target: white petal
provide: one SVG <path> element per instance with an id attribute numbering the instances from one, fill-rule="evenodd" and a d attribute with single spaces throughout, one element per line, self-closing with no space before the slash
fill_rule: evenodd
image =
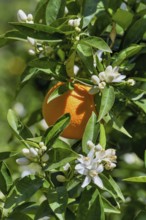
<path id="1" fill-rule="evenodd" d="M 98 173 L 104 172 L 103 171 L 104 169 L 102 164 L 98 165 L 98 166 L 96 170 Z"/>
<path id="2" fill-rule="evenodd" d="M 94 178 L 93 176 L 93 182 L 98 186 L 101 188 L 103 188 L 103 183 L 100 177 L 99 176 L 95 176 Z"/>
<path id="3" fill-rule="evenodd" d="M 87 176 L 86 177 L 82 185 L 80 186 L 83 188 L 87 186 L 91 181 L 91 177 Z"/>
<path id="4" fill-rule="evenodd" d="M 115 73 L 118 73 L 119 67 L 115 66 L 113 69 L 114 74 Z"/>
<path id="5" fill-rule="evenodd" d="M 97 85 L 100 83 L 100 80 L 98 76 L 94 75 L 92 75 L 91 79 L 94 84 Z"/>
<path id="6" fill-rule="evenodd" d="M 105 72 L 100 72 L 99 75 L 99 79 L 102 81 L 106 81 L 106 76 Z"/>
<path id="7" fill-rule="evenodd" d="M 79 174 L 86 175 L 87 173 L 87 171 L 85 167 L 81 164 L 77 164 L 75 167 L 75 169 Z"/>
<path id="8" fill-rule="evenodd" d="M 99 90 L 97 86 L 94 87 L 94 86 L 87 92 L 92 95 L 93 95 L 99 92 Z"/>
<path id="9" fill-rule="evenodd" d="M 26 22 L 27 18 L 27 16 L 23 10 L 18 10 L 17 15 L 18 21 L 21 22 Z"/>
<path id="10" fill-rule="evenodd" d="M 108 149 L 105 151 L 105 155 L 108 156 L 114 156 L 116 151 L 114 150 L 116 149 Z"/>
<path id="11" fill-rule="evenodd" d="M 115 78 L 112 82 L 122 82 L 124 78 L 125 80 L 126 76 L 127 75 L 119 75 L 119 76 Z"/>
<path id="12" fill-rule="evenodd" d="M 113 70 L 113 69 L 111 65 L 110 65 L 106 67 L 105 73 L 108 74 L 114 71 Z"/>

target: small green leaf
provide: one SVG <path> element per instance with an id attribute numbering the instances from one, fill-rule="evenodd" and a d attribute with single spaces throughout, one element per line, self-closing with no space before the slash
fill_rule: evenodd
<path id="1" fill-rule="evenodd" d="M 116 12 L 113 16 L 112 19 L 124 29 L 124 30 L 128 28 L 128 27 L 131 23 L 133 18 L 133 14 L 128 11 L 118 8 Z"/>
<path id="2" fill-rule="evenodd" d="M 139 176 L 137 177 L 132 177 L 124 179 L 122 180 L 129 182 L 134 182 L 145 183 L 146 181 L 146 176 Z"/>
<path id="3" fill-rule="evenodd" d="M 107 87 L 105 87 L 102 93 L 101 103 L 99 112 L 98 121 L 100 121 L 108 112 L 109 114 L 109 112 L 111 109 L 113 105 L 115 100 L 115 97 L 114 88 L 111 86 Z"/>
<path id="4" fill-rule="evenodd" d="M 9 151 L 5 152 L 0 152 L 0 161 L 2 161 L 10 157 L 11 152 L 7 152 Z"/>
<path id="5" fill-rule="evenodd" d="M 124 38 L 123 46 L 124 48 L 133 43 L 137 43 L 142 39 L 146 29 L 146 18 L 144 14 L 144 17 L 143 17 L 139 19 L 134 23 L 133 24 L 128 30 L 125 37 Z"/>
<path id="6" fill-rule="evenodd" d="M 99 133 L 99 123 L 97 121 L 97 117 L 95 113 L 93 111 L 92 114 L 88 121 L 83 135 L 82 142 L 82 149 L 84 153 L 88 153 L 89 149 L 87 145 L 87 141 L 93 141 L 93 143 L 95 143 L 98 135 Z"/>
<path id="7" fill-rule="evenodd" d="M 69 57 L 66 61 L 65 65 L 66 63 L 66 71 L 68 76 L 70 77 L 74 77 L 75 73 L 74 75 L 74 65 L 76 53 L 76 51 L 73 51 Z"/>
<path id="8" fill-rule="evenodd" d="M 28 137 L 32 138 L 33 136 L 29 129 L 19 120 L 13 110 L 9 109 L 7 116 L 7 119 L 10 126 L 14 132 L 17 137 L 21 140 L 23 140 L 24 137 L 24 139 L 26 138 L 30 138 Z"/>
<path id="9" fill-rule="evenodd" d="M 123 195 L 119 186 L 118 185 L 110 175 L 109 181 L 114 188 L 115 191 L 118 197 L 119 197 L 124 203 L 125 199 Z"/>
<path id="10" fill-rule="evenodd" d="M 146 113 L 146 99 L 142 99 L 138 101 L 134 101 L 134 102 L 139 108 L 143 110 L 144 113 Z"/>
<path id="11" fill-rule="evenodd" d="M 106 145 L 106 133 L 105 128 L 103 124 L 104 123 L 100 123 L 100 131 L 99 142 L 101 146 L 105 149 Z"/>
<path id="12" fill-rule="evenodd" d="M 45 143 L 48 147 L 49 148 L 50 146 L 51 148 L 57 138 L 61 133 L 68 125 L 70 121 L 70 115 L 71 114 L 67 113 L 66 114 L 59 118 L 53 126 L 49 128 L 48 129 L 45 134 L 44 139 L 45 139 L 44 141 Z"/>
<path id="13" fill-rule="evenodd" d="M 55 214 L 59 220 L 65 220 L 65 212 L 67 205 L 68 199 L 68 195 L 65 187 L 63 185 L 62 187 L 58 187 L 55 189 L 49 189 L 47 197 L 48 197 L 48 199 L 49 205 L 52 210 Z"/>
<path id="14" fill-rule="evenodd" d="M 65 8 L 65 0 L 49 0 L 47 5 L 46 8 L 46 23 L 49 25 L 50 24 L 58 18 L 63 16 Z"/>
<path id="15" fill-rule="evenodd" d="M 93 188 L 89 188 L 91 189 L 85 189 L 82 193 L 82 194 L 78 209 L 76 220 L 86 220 L 84 219 L 90 220 L 97 219 L 104 220 L 105 218 L 103 206 L 102 200 L 100 195 L 98 191 Z"/>
<path id="16" fill-rule="evenodd" d="M 122 64 L 124 60 L 129 58 L 135 55 L 136 54 L 138 54 L 144 46 L 145 45 L 132 45 L 126 48 L 127 49 L 122 50 L 117 54 L 116 55 L 115 59 L 112 65 L 114 66 L 118 66 Z"/>
<path id="17" fill-rule="evenodd" d="M 105 214 L 106 213 L 111 213 L 120 214 L 121 213 L 119 209 L 118 209 L 114 206 L 106 199 L 103 197 L 102 196 L 102 200 Z"/>
<path id="18" fill-rule="evenodd" d="M 88 37 L 79 41 L 79 44 L 82 44 L 93 47 L 94 48 L 107 52 L 111 52 L 110 53 L 112 52 L 110 48 L 103 39 L 98 37 L 92 36 L 90 37 Z"/>
<path id="19" fill-rule="evenodd" d="M 70 90 L 69 89 L 67 85 L 66 84 L 62 84 L 64 85 L 61 85 L 54 90 L 49 97 L 47 101 L 47 103 L 51 102 L 52 100 L 62 95 L 66 92 Z"/>
<path id="20" fill-rule="evenodd" d="M 4 193 L 2 194 L 7 194 L 7 193 L 10 188 L 12 184 L 12 180 L 11 175 L 8 168 L 4 162 L 1 162 L 0 165 L 0 190 Z"/>
<path id="21" fill-rule="evenodd" d="M 89 73 L 93 73 L 93 52 L 91 46 L 80 44 L 78 44 L 77 47 L 77 52 L 79 56 L 83 62 L 86 68 L 89 72 Z"/>
<path id="22" fill-rule="evenodd" d="M 65 165 L 65 164 L 70 162 L 78 158 L 78 154 L 72 150 L 70 149 L 60 148 L 58 145 L 58 148 L 55 148 L 49 152 L 50 160 L 49 158 L 47 170 L 50 171 L 54 169 L 57 169 Z"/>

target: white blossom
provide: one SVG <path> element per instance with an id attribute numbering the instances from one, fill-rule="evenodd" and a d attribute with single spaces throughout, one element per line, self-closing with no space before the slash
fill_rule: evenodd
<path id="1" fill-rule="evenodd" d="M 109 66 L 106 67 L 105 71 L 99 73 L 99 78 L 101 82 L 103 81 L 107 83 L 112 83 L 119 82 L 117 83 L 124 81 L 122 80 L 126 78 L 126 76 L 124 75 L 122 75 L 118 72 L 119 68 L 120 67 L 114 67 L 113 69 L 113 67 L 109 65 Z"/>
<path id="2" fill-rule="evenodd" d="M 95 145 L 92 141 L 88 140 L 87 145 L 89 148 L 90 149 L 87 155 L 87 156 L 80 155 L 78 159 L 77 160 L 77 165 L 75 166 L 75 170 L 80 174 L 85 176 L 85 178 L 82 184 L 82 186 L 83 188 L 87 186 L 91 181 L 98 186 L 98 187 L 103 188 L 103 184 L 101 179 L 98 174 L 99 174 L 105 170 L 103 169 L 110 170 L 111 170 L 116 167 L 116 158 L 115 151 L 114 149 L 110 149 L 104 150 L 100 144 Z"/>
<path id="3" fill-rule="evenodd" d="M 25 157 L 20 158 L 16 159 L 16 163 L 20 165 L 26 165 L 30 164 L 30 160 Z"/>
<path id="4" fill-rule="evenodd" d="M 127 82 L 128 85 L 133 86 L 135 85 L 135 80 L 133 79 L 128 79 Z"/>
<path id="5" fill-rule="evenodd" d="M 27 20 L 27 16 L 24 11 L 20 9 L 21 10 L 18 10 L 17 14 L 17 18 L 19 22 L 26 22 Z"/>
<path id="6" fill-rule="evenodd" d="M 67 162 L 63 167 L 64 172 L 65 171 L 69 170 L 70 166 L 69 162 L 68 164 Z"/>

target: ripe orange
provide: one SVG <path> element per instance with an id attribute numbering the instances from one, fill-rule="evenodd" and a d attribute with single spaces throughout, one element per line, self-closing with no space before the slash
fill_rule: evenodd
<path id="1" fill-rule="evenodd" d="M 95 110 L 94 101 L 94 97 L 88 93 L 90 87 L 80 84 L 74 84 L 74 89 L 66 92 L 60 96 L 47 103 L 47 101 L 50 95 L 56 88 L 62 84 L 62 83 L 59 82 L 53 87 L 49 90 L 44 100 L 42 110 L 43 116 L 45 120 L 48 125 L 53 125 L 59 117 L 66 113 L 70 113 L 71 117 L 71 119 L 70 123 L 66 129 L 65 129 L 61 135 L 64 137 L 72 139 L 81 139 L 83 135 L 86 125 L 92 113 L 92 111 L 96 112 Z"/>

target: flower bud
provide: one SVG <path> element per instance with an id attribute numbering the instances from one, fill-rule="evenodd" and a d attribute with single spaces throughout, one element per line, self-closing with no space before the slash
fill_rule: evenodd
<path id="1" fill-rule="evenodd" d="M 100 80 L 98 76 L 94 75 L 92 75 L 91 78 L 92 82 L 97 85 L 100 83 Z"/>
<path id="2" fill-rule="evenodd" d="M 74 20 L 74 25 L 72 26 L 77 27 L 80 25 L 81 19 L 79 18 Z"/>
<path id="3" fill-rule="evenodd" d="M 18 21 L 21 22 L 26 22 L 27 20 L 27 16 L 23 10 L 18 10 L 17 15 Z"/>
<path id="4" fill-rule="evenodd" d="M 42 147 L 45 145 L 44 142 L 39 142 L 39 146 Z"/>
<path id="5" fill-rule="evenodd" d="M 65 182 L 66 180 L 65 176 L 61 175 L 57 175 L 56 178 L 58 182 Z"/>
<path id="6" fill-rule="evenodd" d="M 20 158 L 16 159 L 16 163 L 20 165 L 26 165 L 30 164 L 30 160 L 26 159 L 28 158 L 22 157 L 24 158 Z"/>
<path id="7" fill-rule="evenodd" d="M 36 149 L 31 147 L 29 150 L 30 154 L 29 152 L 31 158 L 32 157 L 37 157 L 38 156 L 38 152 L 35 150 Z"/>
<path id="8" fill-rule="evenodd" d="M 75 29 L 77 32 L 81 32 L 81 29 L 79 27 L 75 27 Z"/>
<path id="9" fill-rule="evenodd" d="M 99 82 L 99 89 L 101 90 L 105 88 L 106 84 L 105 82 L 101 82 L 100 84 Z"/>
<path id="10" fill-rule="evenodd" d="M 133 86 L 135 85 L 135 80 L 133 79 L 128 79 L 127 82 L 128 85 Z"/>
<path id="11" fill-rule="evenodd" d="M 74 20 L 72 19 L 71 18 L 68 22 L 69 27 L 70 26 L 74 26 Z"/>
<path id="12" fill-rule="evenodd" d="M 68 163 L 67 163 L 63 166 L 63 170 L 66 171 L 70 168 L 70 164 Z"/>
<path id="13" fill-rule="evenodd" d="M 33 21 L 33 15 L 32 14 L 28 14 L 27 19 L 27 21 Z"/>
<path id="14" fill-rule="evenodd" d="M 47 162 L 49 159 L 49 155 L 45 153 L 41 158 L 42 162 Z"/>
<path id="15" fill-rule="evenodd" d="M 95 146 L 91 140 L 88 140 L 87 142 L 87 146 L 90 148 L 94 148 Z"/>
<path id="16" fill-rule="evenodd" d="M 34 56 L 36 54 L 34 50 L 31 49 L 28 51 L 30 55 Z"/>
<path id="17" fill-rule="evenodd" d="M 29 157 L 30 153 L 29 149 L 25 148 L 23 148 L 22 151 L 23 155 L 27 157 Z"/>
<path id="18" fill-rule="evenodd" d="M 81 39 L 79 38 L 81 37 L 77 36 L 75 37 L 76 41 L 79 41 Z"/>
<path id="19" fill-rule="evenodd" d="M 36 44 L 36 40 L 30 37 L 27 37 L 28 42 L 33 46 Z"/>

